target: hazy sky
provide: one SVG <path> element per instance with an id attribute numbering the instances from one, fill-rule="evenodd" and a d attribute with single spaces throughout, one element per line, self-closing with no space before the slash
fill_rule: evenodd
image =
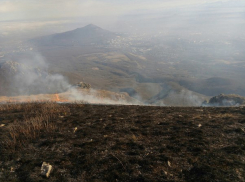
<path id="1" fill-rule="evenodd" d="M 178 8 L 193 8 L 199 6 L 217 6 L 223 7 L 225 4 L 228 9 L 231 2 L 233 6 L 237 6 L 244 9 L 245 7 L 245 0 L 0 0 L 0 21 L 15 20 L 30 20 L 41 19 L 64 18 L 72 17 L 105 16 L 110 16 L 114 17 L 144 12 L 153 13 L 158 11 L 162 11 L 169 8 L 173 9 Z"/>
<path id="2" fill-rule="evenodd" d="M 193 30 L 193 32 L 219 32 L 231 32 L 235 35 L 239 34 L 244 35 L 243 31 L 245 27 L 245 0 L 0 0 L 0 39 L 4 37 L 9 37 L 12 39 L 14 33 L 33 37 L 48 34 L 63 32 L 84 26 L 91 23 L 111 31 L 127 33 L 154 33 L 163 31 L 168 32 L 176 31 L 180 34 L 183 34 L 183 30 Z M 32 36 L 30 32 L 34 32 Z"/>

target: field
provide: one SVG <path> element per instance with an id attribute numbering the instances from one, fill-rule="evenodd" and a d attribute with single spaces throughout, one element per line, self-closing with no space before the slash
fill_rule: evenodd
<path id="1" fill-rule="evenodd" d="M 0 181 L 67 181 L 72 182 L 89 181 L 174 181 L 223 181 L 245 181 L 245 107 L 164 107 L 97 105 L 92 105 L 80 103 L 60 104 L 52 102 L 23 104 L 11 103 L 0 105 Z M 40 176 L 43 161 L 49 163 L 54 167 L 49 178 Z"/>

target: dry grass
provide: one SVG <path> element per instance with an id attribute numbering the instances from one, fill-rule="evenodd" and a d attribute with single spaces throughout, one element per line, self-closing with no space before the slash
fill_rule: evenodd
<path id="1" fill-rule="evenodd" d="M 229 113 L 226 113 L 222 114 L 216 114 L 215 117 L 218 118 L 232 118 L 236 117 L 236 115 Z"/>
<path id="2" fill-rule="evenodd" d="M 70 114 L 70 109 L 64 105 L 59 104 L 54 102 L 36 102 L 32 103 L 8 103 L 0 106 L 0 112 L 23 111 L 23 120 L 16 120 L 12 125 L 8 126 L 8 130 L 7 134 L 3 139 L 0 144 L 0 148 L 2 152 L 14 153 L 17 149 L 26 146 L 29 142 L 39 138 L 41 134 L 49 133 L 50 134 L 59 130 L 56 120 L 59 116 L 65 116 Z"/>

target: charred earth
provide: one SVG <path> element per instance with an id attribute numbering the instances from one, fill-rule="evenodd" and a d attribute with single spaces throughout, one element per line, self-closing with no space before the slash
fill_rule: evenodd
<path id="1" fill-rule="evenodd" d="M 245 181 L 245 107 L 222 107 L 218 108 L 212 107 L 162 107 L 128 106 L 73 104 L 49 103 L 10 104 L 0 105 L 0 139 L 1 143 L 0 174 L 0 181 L 131 181 L 232 181 Z M 41 168 L 45 161 L 53 167 L 49 177 L 41 176 Z"/>

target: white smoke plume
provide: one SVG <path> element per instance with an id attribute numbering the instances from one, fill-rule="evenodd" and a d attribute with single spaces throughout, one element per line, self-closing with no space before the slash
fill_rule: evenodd
<path id="1" fill-rule="evenodd" d="M 80 89 L 69 83 L 65 77 L 59 74 L 50 74 L 49 70 L 49 66 L 45 58 L 38 53 L 31 53 L 28 55 L 29 59 L 22 59 L 17 62 L 10 61 L 6 62 L 8 66 L 11 73 L 9 73 L 9 83 L 11 84 L 10 91 L 14 93 L 14 95 L 20 95 L 24 97 L 29 95 L 29 98 L 38 98 L 34 95 L 41 94 L 42 98 L 47 94 L 54 94 L 59 93 L 66 96 L 64 100 L 68 101 L 81 101 L 89 103 L 104 104 L 109 104 L 128 105 L 137 104 L 141 103 L 136 101 L 132 103 L 128 100 L 127 100 L 123 94 L 118 94 L 114 93 L 110 95 L 107 91 L 106 96 L 102 96 L 103 91 L 98 91 L 93 89 L 89 89 L 89 91 L 84 92 Z"/>
<path id="2" fill-rule="evenodd" d="M 11 61 L 7 62 L 8 66 L 9 66 L 12 73 L 9 74 L 9 80 L 8 80 L 11 85 L 11 89 L 18 95 L 25 95 L 45 93 L 52 93 L 61 92 L 66 90 L 69 88 L 69 84 L 63 76 L 58 74 L 49 74 L 48 69 L 48 65 L 45 60 L 40 54 L 36 53 L 32 53 L 27 57 L 30 57 L 26 59 L 22 59 L 17 62 L 13 62 Z"/>

